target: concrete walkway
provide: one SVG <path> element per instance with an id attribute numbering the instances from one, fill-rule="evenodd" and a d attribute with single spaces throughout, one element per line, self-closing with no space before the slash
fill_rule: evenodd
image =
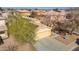
<path id="1" fill-rule="evenodd" d="M 49 37 L 41 39 L 34 45 L 37 51 L 71 51 L 79 45 L 75 44 L 75 41 L 67 45 L 64 44 L 57 40 L 52 37 L 49 38 Z"/>

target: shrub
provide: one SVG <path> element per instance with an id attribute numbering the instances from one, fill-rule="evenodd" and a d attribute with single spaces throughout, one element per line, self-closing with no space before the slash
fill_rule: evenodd
<path id="1" fill-rule="evenodd" d="M 30 42 L 31 43 L 35 42 L 34 38 L 35 36 L 36 25 L 31 23 L 31 22 L 26 19 L 22 18 L 17 12 L 16 15 L 12 15 L 14 14 L 9 15 L 7 21 L 8 19 L 8 24 L 9 34 L 14 35 L 17 41 L 21 42 L 22 43 Z"/>

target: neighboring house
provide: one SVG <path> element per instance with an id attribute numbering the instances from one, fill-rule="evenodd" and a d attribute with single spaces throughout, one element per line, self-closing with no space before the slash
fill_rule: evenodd
<path id="1" fill-rule="evenodd" d="M 17 10 L 17 12 L 19 12 L 21 16 L 30 16 L 31 15 L 31 11 L 27 10 Z"/>
<path id="2" fill-rule="evenodd" d="M 7 32 L 7 28 L 5 20 L 5 18 L 1 17 L 0 18 L 0 36 L 4 39 L 8 38 Z"/>
<path id="3" fill-rule="evenodd" d="M 47 12 L 44 10 L 35 10 L 31 11 L 34 12 L 39 16 L 43 15 Z"/>
<path id="4" fill-rule="evenodd" d="M 52 10 L 44 11 L 41 10 L 42 13 L 38 15 L 40 16 L 37 17 L 38 20 L 40 20 L 40 22 L 46 25 L 51 27 L 55 25 L 54 24 L 57 22 L 59 22 L 63 23 L 66 19 L 66 11 L 63 10 L 57 11 Z M 38 11 L 37 9 L 38 13 L 40 13 L 39 9 Z"/>
<path id="5" fill-rule="evenodd" d="M 64 10 L 56 11 L 51 10 L 47 12 L 43 15 L 48 16 L 50 16 L 50 19 L 54 21 L 56 21 L 63 22 L 66 18 L 66 12 Z"/>

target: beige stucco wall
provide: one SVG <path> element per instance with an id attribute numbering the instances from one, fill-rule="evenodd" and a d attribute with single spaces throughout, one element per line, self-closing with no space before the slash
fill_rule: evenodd
<path id="1" fill-rule="evenodd" d="M 17 10 L 17 12 L 19 12 L 21 16 L 27 16 L 31 15 L 31 11 L 25 10 Z"/>
<path id="2" fill-rule="evenodd" d="M 21 16 L 29 16 L 31 14 L 28 12 L 20 12 Z"/>
<path id="3" fill-rule="evenodd" d="M 44 30 L 43 28 L 43 31 L 37 32 L 36 31 L 36 35 L 35 40 L 39 40 L 43 38 L 47 37 L 51 35 L 51 29 Z"/>

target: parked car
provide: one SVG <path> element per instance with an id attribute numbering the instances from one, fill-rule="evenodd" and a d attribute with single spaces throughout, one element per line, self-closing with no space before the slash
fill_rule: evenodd
<path id="1" fill-rule="evenodd" d="M 7 39 L 8 37 L 7 31 L 0 31 L 0 35 L 2 38 L 3 39 Z"/>

